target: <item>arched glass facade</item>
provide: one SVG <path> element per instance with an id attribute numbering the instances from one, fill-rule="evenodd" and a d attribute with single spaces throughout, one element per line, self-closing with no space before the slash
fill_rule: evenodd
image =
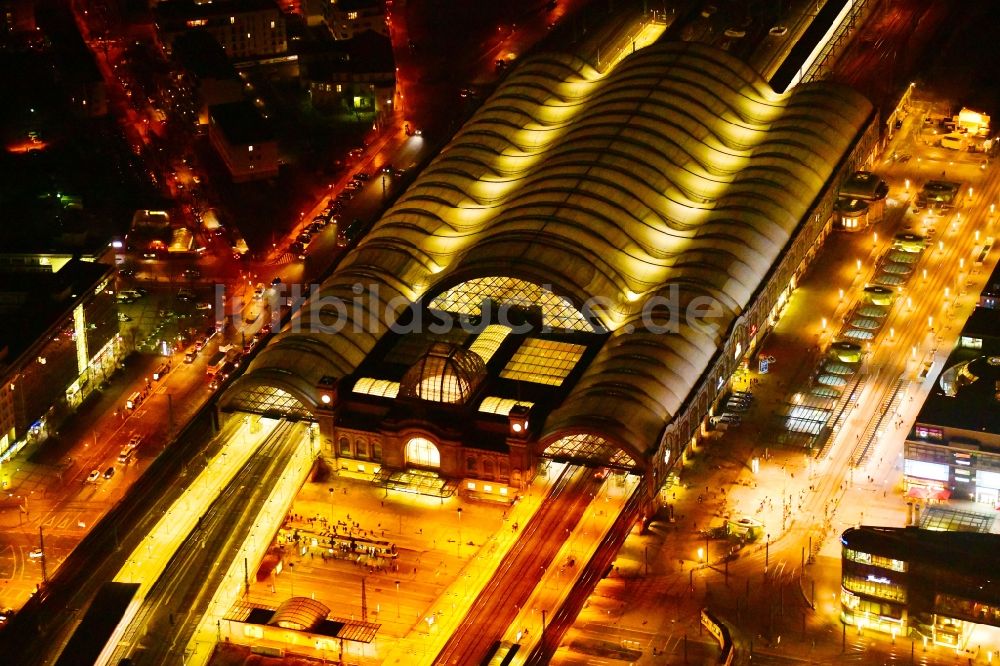
<path id="1" fill-rule="evenodd" d="M 436 445 L 428 439 L 420 437 L 413 437 L 406 443 L 405 454 L 407 464 L 420 467 L 435 468 L 439 468 L 441 463 L 440 457 L 440 453 Z"/>

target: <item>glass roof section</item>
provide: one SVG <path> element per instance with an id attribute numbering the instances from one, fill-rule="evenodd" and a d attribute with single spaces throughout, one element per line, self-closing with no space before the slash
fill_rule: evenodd
<path id="1" fill-rule="evenodd" d="M 532 407 L 534 403 L 532 402 L 494 396 L 487 396 L 481 403 L 478 411 L 486 413 L 490 413 L 505 416 L 509 415 L 510 411 L 516 406 L 520 405 L 528 408 Z"/>
<path id="2" fill-rule="evenodd" d="M 521 345 L 501 373 L 503 378 L 556 386 L 560 386 L 580 360 L 586 347 L 582 345 L 528 337 Z"/>
<path id="3" fill-rule="evenodd" d="M 439 342 L 433 344 L 426 354 L 415 363 L 406 373 L 400 383 L 400 394 L 405 397 L 418 398 L 426 401 L 463 404 L 468 400 L 486 377 L 487 371 L 483 360 L 475 353 L 454 345 Z"/>
<path id="4" fill-rule="evenodd" d="M 440 333 L 412 333 L 402 336 L 385 356 L 385 362 L 410 366 L 427 353 L 431 346 L 438 342 L 444 342 L 462 346 L 472 334 L 460 326 L 453 326 L 448 331 Z"/>
<path id="5" fill-rule="evenodd" d="M 556 460 L 588 465 L 607 466 L 623 469 L 631 469 L 635 467 L 635 461 L 624 451 L 596 435 L 582 434 L 578 434 L 565 437 L 549 445 L 545 450 L 543 455 Z"/>
<path id="6" fill-rule="evenodd" d="M 507 326 L 496 324 L 490 324 L 480 333 L 471 345 L 469 350 L 477 354 L 483 359 L 484 363 L 488 363 L 510 333 L 512 329 Z"/>
<path id="7" fill-rule="evenodd" d="M 307 631 L 313 628 L 326 618 L 330 611 L 328 607 L 316 600 L 305 597 L 292 597 L 280 605 L 268 624 L 274 626 L 302 631 Z"/>
<path id="8" fill-rule="evenodd" d="M 230 403 L 230 407 L 235 410 L 267 415 L 279 414 L 287 418 L 312 419 L 313 415 L 300 401 L 287 392 L 279 388 L 263 385 L 259 385 L 241 393 Z"/>
<path id="9" fill-rule="evenodd" d="M 452 313 L 473 316 L 480 315 L 483 301 L 492 301 L 498 304 L 528 308 L 537 307 L 541 309 L 545 326 L 557 329 L 594 332 L 593 328 L 582 313 L 569 301 L 536 284 L 511 277 L 495 276 L 471 280 L 453 287 L 439 295 L 431 302 L 430 307 Z"/>
<path id="10" fill-rule="evenodd" d="M 379 397 L 392 398 L 396 398 L 398 394 L 400 386 L 399 382 L 368 377 L 363 377 L 358 379 L 353 388 L 354 393 L 366 394 Z"/>

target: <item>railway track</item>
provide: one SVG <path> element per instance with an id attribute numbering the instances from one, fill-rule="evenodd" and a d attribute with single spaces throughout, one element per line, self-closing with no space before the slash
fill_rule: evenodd
<path id="1" fill-rule="evenodd" d="M 540 510 L 524 528 L 522 534 L 477 598 L 461 623 L 433 662 L 442 666 L 463 666 L 480 663 L 514 620 L 520 607 L 524 604 L 559 550 L 565 535 L 580 519 L 594 496 L 594 482 L 587 468 L 569 465 L 562 473 Z"/>
<path id="2" fill-rule="evenodd" d="M 118 642 L 108 663 L 117 664 L 127 657 L 135 664 L 173 664 L 182 662 L 184 650 L 234 555 L 246 537 L 256 515 L 256 510 L 267 498 L 271 485 L 265 481 L 281 473 L 294 449 L 296 426 L 284 421 L 261 445 L 257 452 L 236 475 L 202 517 L 200 522 L 178 549 L 147 595 Z"/>

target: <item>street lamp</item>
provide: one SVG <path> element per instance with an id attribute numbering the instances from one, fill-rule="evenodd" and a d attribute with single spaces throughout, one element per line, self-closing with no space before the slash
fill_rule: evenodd
<path id="1" fill-rule="evenodd" d="M 458 557 L 461 557 L 461 552 L 462 538 L 461 527 L 462 507 L 457 507 L 456 511 L 458 515 L 458 532 L 457 551 Z"/>
<path id="2" fill-rule="evenodd" d="M 769 533 L 766 534 L 765 553 L 765 563 L 764 572 L 766 576 L 769 564 L 769 543 L 770 537 Z"/>

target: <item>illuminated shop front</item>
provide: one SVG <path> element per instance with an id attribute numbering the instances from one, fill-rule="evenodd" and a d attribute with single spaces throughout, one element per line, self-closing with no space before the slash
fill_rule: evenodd
<path id="1" fill-rule="evenodd" d="M 1000 535 L 984 533 L 925 530 L 914 527 L 890 528 L 863 526 L 846 530 L 841 537 L 842 553 L 841 619 L 845 624 L 898 636 L 923 637 L 937 644 L 964 649 L 971 633 L 977 624 L 1000 626 L 1000 580 L 996 579 L 996 553 L 1000 547 Z"/>

